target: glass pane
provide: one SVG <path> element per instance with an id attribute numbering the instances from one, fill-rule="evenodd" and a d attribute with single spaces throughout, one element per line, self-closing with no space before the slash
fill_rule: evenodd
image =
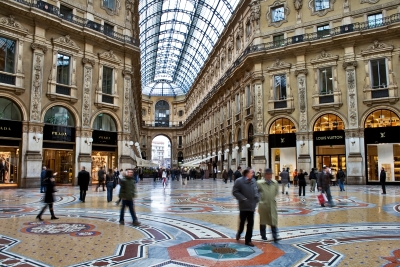
<path id="1" fill-rule="evenodd" d="M 106 94 L 113 94 L 112 89 L 113 71 L 113 69 L 108 67 L 103 66 L 103 73 L 102 88 L 102 92 Z"/>
<path id="2" fill-rule="evenodd" d="M 284 11 L 284 7 L 282 6 L 274 8 L 272 10 L 272 22 L 276 22 L 284 20 L 285 16 Z"/>
<path id="3" fill-rule="evenodd" d="M 282 100 L 287 98 L 286 91 L 286 75 L 276 75 L 275 77 L 274 75 L 275 89 L 275 100 Z"/>
<path id="4" fill-rule="evenodd" d="M 314 131 L 322 131 L 339 130 L 343 130 L 345 129 L 344 124 L 340 117 L 337 116 L 333 114 L 326 114 L 317 119 L 314 125 Z"/>
<path id="5" fill-rule="evenodd" d="M 18 107 L 15 103 L 8 99 L 4 98 L 0 98 L 0 119 L 5 120 L 13 120 L 20 121 L 22 120 L 22 116 L 20 111 Z"/>
<path id="6" fill-rule="evenodd" d="M 67 85 L 69 85 L 70 67 L 70 56 L 67 56 L 62 54 L 58 54 L 57 57 L 57 83 Z"/>
<path id="7" fill-rule="evenodd" d="M 330 6 L 330 0 L 315 0 L 315 11 L 319 11 L 321 10 L 328 9 Z"/>
<path id="8" fill-rule="evenodd" d="M 369 15 L 368 18 L 368 23 L 369 27 L 374 27 L 381 26 L 383 21 L 383 17 L 382 13 L 378 13 L 378 14 Z"/>
<path id="9" fill-rule="evenodd" d="M 114 120 L 110 115 L 101 113 L 96 117 L 94 122 L 93 125 L 93 129 L 105 131 L 115 132 L 117 131 L 115 122 Z"/>
<path id="10" fill-rule="evenodd" d="M 71 113 L 65 108 L 61 106 L 54 106 L 47 111 L 44 118 L 44 123 L 49 124 L 67 126 L 73 127 L 75 126 L 73 117 Z"/>
<path id="11" fill-rule="evenodd" d="M 8 72 L 10 73 L 14 73 L 15 57 L 15 48 L 16 42 L 3 37 L 0 37 L 0 71 Z"/>
<path id="12" fill-rule="evenodd" d="M 375 60 L 371 60 L 370 62 L 371 66 L 371 84 L 373 89 L 386 88 L 387 88 L 387 83 L 386 64 L 386 60 L 384 59 L 379 59 Z"/>
<path id="13" fill-rule="evenodd" d="M 328 94 L 332 94 L 333 92 L 333 85 L 332 68 L 324 68 L 319 70 L 319 80 L 320 94 L 323 95 Z"/>

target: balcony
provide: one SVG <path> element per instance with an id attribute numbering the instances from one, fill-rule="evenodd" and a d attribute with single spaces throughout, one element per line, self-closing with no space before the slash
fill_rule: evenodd
<path id="1" fill-rule="evenodd" d="M 69 87 L 58 85 L 56 85 L 56 93 L 59 94 L 70 96 L 71 94 L 71 88 Z"/>
<path id="2" fill-rule="evenodd" d="M 14 75 L 5 73 L 3 72 L 4 73 L 0 73 L 0 83 L 8 84 L 11 85 L 15 85 L 16 79 L 16 77 Z"/>
<path id="3" fill-rule="evenodd" d="M 312 107 L 316 110 L 318 110 L 324 108 L 336 108 L 336 109 L 342 106 L 343 105 L 340 91 L 333 91 L 335 92 L 330 92 L 326 94 L 315 94 L 311 97 L 313 97 L 313 105 Z"/>
<path id="4" fill-rule="evenodd" d="M 334 101 L 334 95 L 332 94 L 328 94 L 326 95 L 320 95 L 319 98 L 319 103 L 322 104 L 333 103 Z"/>
<path id="5" fill-rule="evenodd" d="M 246 108 L 246 114 L 245 112 L 246 116 L 246 119 L 251 119 L 253 118 L 254 110 L 254 106 L 252 105 Z"/>
<path id="6" fill-rule="evenodd" d="M 104 103 L 113 104 L 114 102 L 114 97 L 110 95 L 107 95 L 103 94 L 102 97 L 102 102 Z"/>
<path id="7" fill-rule="evenodd" d="M 364 89 L 364 98 L 363 102 L 367 105 L 369 106 L 373 104 L 374 103 L 384 103 L 393 104 L 399 101 L 398 92 L 398 88 L 392 85 L 391 86 L 384 88 L 368 89 Z"/>
<path id="8" fill-rule="evenodd" d="M 240 122 L 240 113 L 239 113 L 235 115 L 235 123 Z"/>
<path id="9" fill-rule="evenodd" d="M 40 9 L 46 12 L 50 13 L 54 15 L 59 16 L 60 12 L 59 8 L 48 3 L 43 1 L 37 1 L 36 6 L 36 8 Z"/>
<path id="10" fill-rule="evenodd" d="M 289 97 L 285 99 L 273 100 L 269 100 L 268 103 L 268 110 L 269 114 L 273 115 L 276 114 L 286 113 L 290 114 L 291 113 L 295 110 L 294 105 L 294 98 L 291 96 L 289 96 Z"/>

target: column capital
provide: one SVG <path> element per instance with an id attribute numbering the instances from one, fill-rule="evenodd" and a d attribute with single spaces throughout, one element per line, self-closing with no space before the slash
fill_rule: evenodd
<path id="1" fill-rule="evenodd" d="M 347 61 L 343 62 L 343 67 L 346 71 L 346 69 L 351 67 L 352 68 L 356 68 L 358 64 L 357 61 Z"/>

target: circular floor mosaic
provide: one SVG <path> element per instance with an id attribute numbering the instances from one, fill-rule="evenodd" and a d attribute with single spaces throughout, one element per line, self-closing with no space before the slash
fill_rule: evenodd
<path id="1" fill-rule="evenodd" d="M 52 235 L 69 234 L 70 236 L 81 237 L 96 236 L 102 234 L 97 231 L 91 231 L 96 227 L 92 224 L 78 223 L 59 223 L 37 222 L 30 222 L 23 225 L 28 225 L 28 227 L 22 228 L 21 232 L 29 234 L 48 235 Z"/>
<path id="2" fill-rule="evenodd" d="M 189 255 L 196 256 L 203 258 L 206 258 L 214 260 L 240 260 L 252 258 L 260 254 L 261 252 L 259 249 L 250 247 L 239 243 L 204 243 L 198 245 L 194 247 L 188 248 Z"/>

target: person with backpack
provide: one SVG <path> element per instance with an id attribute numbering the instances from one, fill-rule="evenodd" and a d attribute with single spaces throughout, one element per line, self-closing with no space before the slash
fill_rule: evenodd
<path id="1" fill-rule="evenodd" d="M 49 207 L 50 212 L 51 216 L 51 220 L 55 220 L 60 219 L 55 216 L 53 208 L 54 198 L 53 193 L 56 192 L 55 187 L 55 181 L 54 176 L 58 173 L 53 173 L 52 169 L 47 169 L 45 179 L 43 180 L 43 184 L 46 188 L 45 192 L 45 196 L 43 200 L 45 204 L 45 205 L 37 216 L 36 219 L 39 221 L 43 221 L 42 216 L 47 207 Z"/>
<path id="2" fill-rule="evenodd" d="M 341 191 L 345 191 L 344 187 L 344 183 L 345 181 L 346 175 L 342 169 L 340 167 L 337 173 L 337 180 L 339 184 L 340 190 Z"/>
<path id="3" fill-rule="evenodd" d="M 234 181 L 237 181 L 235 180 L 239 178 L 242 177 L 241 168 L 239 165 L 238 167 L 234 174 Z"/>

